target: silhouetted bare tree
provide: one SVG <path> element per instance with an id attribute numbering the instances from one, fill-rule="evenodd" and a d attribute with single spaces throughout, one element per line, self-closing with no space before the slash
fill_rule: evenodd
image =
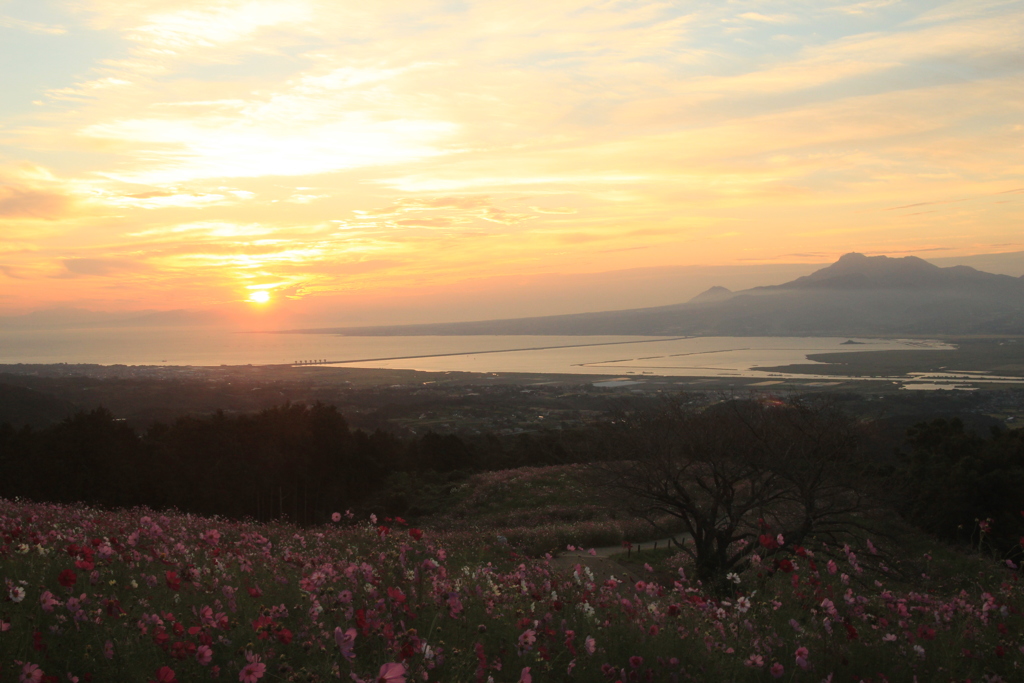
<path id="1" fill-rule="evenodd" d="M 829 405 L 763 400 L 730 401 L 705 407 L 677 397 L 654 406 L 620 411 L 602 433 L 602 459 L 593 466 L 601 484 L 632 512 L 654 523 L 668 514 L 680 520 L 692 539 L 679 546 L 695 560 L 698 577 L 704 581 L 721 580 L 727 572 L 745 569 L 755 550 L 771 555 L 796 549 L 812 535 L 831 537 L 861 523 L 855 516 L 863 502 L 853 483 L 855 469 L 852 462 L 860 432 L 856 423 Z"/>

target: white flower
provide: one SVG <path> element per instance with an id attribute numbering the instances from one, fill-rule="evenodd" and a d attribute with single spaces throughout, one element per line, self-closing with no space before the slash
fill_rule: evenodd
<path id="1" fill-rule="evenodd" d="M 750 609 L 752 605 L 749 599 L 744 596 L 742 596 L 737 599 L 736 604 L 736 608 L 738 612 L 742 613 L 746 613 Z"/>
<path id="2" fill-rule="evenodd" d="M 13 586 L 9 591 L 9 597 L 11 601 L 15 603 L 19 603 L 23 601 L 26 595 L 26 591 L 22 587 L 18 586 Z"/>
<path id="3" fill-rule="evenodd" d="M 738 584 L 741 582 L 741 578 L 737 573 L 731 572 L 726 575 L 726 579 L 734 583 L 734 584 Z"/>
<path id="4" fill-rule="evenodd" d="M 925 656 L 925 650 L 922 646 L 915 644 L 913 648 L 915 652 L 922 660 Z"/>

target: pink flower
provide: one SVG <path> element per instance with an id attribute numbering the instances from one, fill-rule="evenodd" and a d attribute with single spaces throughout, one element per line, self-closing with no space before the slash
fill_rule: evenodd
<path id="1" fill-rule="evenodd" d="M 108 660 L 112 660 L 114 656 L 114 648 L 112 640 L 107 640 L 104 645 L 103 652 L 104 655 Z"/>
<path id="2" fill-rule="evenodd" d="M 762 656 L 758 654 L 751 654 L 745 662 L 746 666 L 754 668 L 762 668 L 764 665 L 764 660 Z"/>
<path id="3" fill-rule="evenodd" d="M 771 675 L 775 678 L 781 678 L 784 673 L 784 666 L 780 663 L 777 662 L 771 666 L 770 671 Z"/>
<path id="4" fill-rule="evenodd" d="M 635 669 L 640 667 L 643 663 L 643 658 L 639 656 L 631 656 L 629 659 L 630 666 Z"/>
<path id="5" fill-rule="evenodd" d="M 341 653 L 345 658 L 350 660 L 354 658 L 354 641 L 357 635 L 357 629 L 351 628 L 343 632 L 340 627 L 336 627 L 334 634 L 337 645 L 341 651 Z"/>
<path id="6" fill-rule="evenodd" d="M 520 678 L 518 683 L 532 683 L 531 667 L 526 667 L 522 669 Z"/>
<path id="7" fill-rule="evenodd" d="M 42 680 L 44 673 L 37 664 L 27 663 L 23 665 L 23 669 L 19 679 L 19 683 L 38 683 Z"/>
<path id="8" fill-rule="evenodd" d="M 536 632 L 532 629 L 528 629 L 519 636 L 519 645 L 521 650 L 530 650 L 532 646 L 536 641 Z"/>
<path id="9" fill-rule="evenodd" d="M 336 523 L 340 522 L 342 518 L 342 514 L 338 512 L 334 512 L 331 516 L 332 521 Z"/>
<path id="10" fill-rule="evenodd" d="M 380 669 L 376 683 L 406 683 L 406 668 L 404 664 L 394 663 L 385 663 Z"/>
<path id="11" fill-rule="evenodd" d="M 41 593 L 40 600 L 42 609 L 47 612 L 52 612 L 55 606 L 60 605 L 60 603 L 52 593 L 48 590 Z"/>
<path id="12" fill-rule="evenodd" d="M 249 662 L 239 673 L 239 681 L 242 683 L 254 683 L 263 676 L 266 669 L 266 666 L 263 662 Z"/>
<path id="13" fill-rule="evenodd" d="M 199 664 L 203 666 L 209 665 L 212 660 L 213 654 L 212 648 L 206 645 L 200 645 L 197 650 L 196 654 L 196 658 Z"/>
<path id="14" fill-rule="evenodd" d="M 587 636 L 584 642 L 584 648 L 588 654 L 593 655 L 596 650 L 596 642 L 594 638 L 590 636 Z"/>
<path id="15" fill-rule="evenodd" d="M 801 668 L 805 670 L 808 669 L 809 665 L 807 659 L 809 656 L 809 650 L 805 647 L 798 647 L 795 653 L 796 664 Z"/>

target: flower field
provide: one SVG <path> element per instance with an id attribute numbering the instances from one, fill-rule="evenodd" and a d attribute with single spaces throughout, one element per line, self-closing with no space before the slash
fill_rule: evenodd
<path id="1" fill-rule="evenodd" d="M 559 574 L 544 557 L 527 558 L 489 536 L 415 529 L 396 519 L 346 520 L 311 529 L 137 509 L 116 511 L 0 500 L 0 681 L 244 681 L 496 681 L 842 681 L 1024 681 L 1024 605 L 1017 571 L 993 564 L 990 583 L 944 594 L 913 590 L 889 577 L 882 548 L 808 548 L 777 558 L 766 542 L 758 565 L 732 579 L 734 593 L 714 596 L 687 579 L 685 565 L 666 576 L 663 567 L 641 582 L 593 581 L 585 564 Z"/>

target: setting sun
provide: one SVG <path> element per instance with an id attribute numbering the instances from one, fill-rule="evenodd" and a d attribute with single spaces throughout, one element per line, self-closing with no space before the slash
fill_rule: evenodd
<path id="1" fill-rule="evenodd" d="M 253 292 L 250 296 L 250 301 L 257 303 L 263 304 L 269 302 L 271 298 L 269 292 L 262 290 Z"/>

